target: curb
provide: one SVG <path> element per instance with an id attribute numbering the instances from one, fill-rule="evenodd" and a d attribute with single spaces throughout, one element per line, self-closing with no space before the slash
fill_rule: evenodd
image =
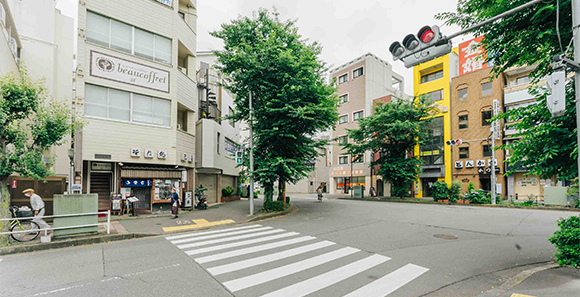
<path id="1" fill-rule="evenodd" d="M 80 238 L 67 239 L 48 243 L 43 243 L 27 244 L 4 247 L 0 248 L 0 255 L 4 255 L 37 251 L 76 246 L 117 241 L 144 237 L 155 236 L 151 234 L 143 234 L 132 233 L 128 234 L 118 234 Z"/>
<path id="2" fill-rule="evenodd" d="M 556 263 L 552 263 L 525 270 L 519 273 L 515 276 L 509 279 L 497 288 L 491 290 L 476 296 L 480 297 L 486 297 L 499 296 L 507 291 L 512 289 L 516 286 L 535 273 L 555 268 L 560 267 L 560 265 Z"/>
<path id="3" fill-rule="evenodd" d="M 511 205 L 497 205 L 475 204 L 462 204 L 442 203 L 430 201 L 416 201 L 408 200 L 410 201 L 398 200 L 388 200 L 356 198 L 341 198 L 336 199 L 345 200 L 354 200 L 361 201 L 380 202 L 399 203 L 420 204 L 426 204 L 446 206 L 451 206 L 475 207 L 498 208 L 515 209 L 534 210 L 561 211 L 580 212 L 580 209 L 569 208 L 559 207 L 532 207 L 520 206 L 516 207 Z"/>
<path id="4" fill-rule="evenodd" d="M 256 217 L 247 220 L 243 223 L 248 222 L 252 222 L 259 221 L 275 217 L 282 216 L 289 214 L 300 208 L 296 207 L 298 206 L 292 205 L 292 208 L 280 212 L 263 214 L 264 215 L 259 215 Z"/>

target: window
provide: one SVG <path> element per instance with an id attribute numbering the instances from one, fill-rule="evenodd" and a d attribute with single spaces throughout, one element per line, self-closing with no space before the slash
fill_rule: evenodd
<path id="1" fill-rule="evenodd" d="M 187 132 L 188 128 L 188 110 L 178 107 L 178 115 L 177 113 L 178 119 L 177 121 L 178 125 L 178 129 Z"/>
<path id="2" fill-rule="evenodd" d="M 230 107 L 228 107 L 228 111 L 229 111 L 228 115 L 231 116 L 233 116 L 234 112 L 234 110 Z M 233 119 L 229 119 L 229 122 L 230 126 L 235 127 L 235 123 Z"/>
<path id="3" fill-rule="evenodd" d="M 490 157 L 492 156 L 492 152 L 491 145 L 483 145 L 483 157 Z"/>
<path id="4" fill-rule="evenodd" d="M 341 136 L 339 137 L 338 138 L 338 143 L 340 144 L 344 144 L 348 143 L 348 136 Z"/>
<path id="5" fill-rule="evenodd" d="M 348 81 L 348 73 L 340 76 L 339 77 L 339 81 L 338 79 L 339 84 L 340 84 L 344 83 Z"/>
<path id="6" fill-rule="evenodd" d="M 438 90 L 425 94 L 426 101 L 429 102 L 433 102 L 438 101 L 443 99 L 443 90 L 441 89 L 442 90 Z"/>
<path id="7" fill-rule="evenodd" d="M 516 85 L 525 84 L 529 83 L 530 81 L 530 77 L 528 76 L 524 76 L 516 78 Z"/>
<path id="8" fill-rule="evenodd" d="M 421 84 L 433 81 L 439 79 L 443 77 L 443 70 L 441 70 L 427 74 L 421 76 Z"/>
<path id="9" fill-rule="evenodd" d="M 237 149 L 238 145 L 227 137 L 225 137 L 224 146 L 225 151 L 229 152 L 232 156 L 236 154 Z"/>
<path id="10" fill-rule="evenodd" d="M 493 91 L 492 86 L 492 82 L 488 82 L 481 84 L 481 96 L 484 96 L 491 95 Z"/>
<path id="11" fill-rule="evenodd" d="M 458 98 L 459 100 L 463 100 L 467 99 L 468 95 L 468 89 L 466 86 L 465 88 L 459 89 L 458 92 Z"/>
<path id="12" fill-rule="evenodd" d="M 345 103 L 349 101 L 348 94 L 344 94 L 344 95 L 339 96 L 339 104 L 341 104 Z"/>
<path id="13" fill-rule="evenodd" d="M 355 121 L 363 117 L 364 115 L 364 111 L 356 111 L 358 112 L 354 112 L 353 115 L 353 121 Z"/>
<path id="14" fill-rule="evenodd" d="M 364 74 L 363 69 L 363 67 L 361 67 L 359 68 L 354 70 L 353 73 L 353 79 L 363 75 Z"/>
<path id="15" fill-rule="evenodd" d="M 487 120 L 490 120 L 492 117 L 492 111 L 482 111 L 482 125 L 484 126 L 489 125 L 492 123 Z"/>
<path id="16" fill-rule="evenodd" d="M 425 128 L 427 133 L 427 136 L 424 144 L 420 148 L 420 156 L 425 165 L 444 165 L 444 148 L 443 117 L 437 117 L 432 120 L 429 126 Z"/>
<path id="17" fill-rule="evenodd" d="M 339 164 L 348 164 L 348 156 L 340 156 L 339 159 Z"/>
<path id="18" fill-rule="evenodd" d="M 364 155 L 362 154 L 358 154 L 360 155 L 356 155 L 352 156 L 352 163 L 364 163 Z"/>
<path id="19" fill-rule="evenodd" d="M 100 118 L 127 121 L 147 123 L 164 126 L 170 126 L 171 104 L 171 100 L 160 99 L 104 87 L 94 85 L 86 84 L 86 94 L 84 111 L 86 115 Z"/>
<path id="20" fill-rule="evenodd" d="M 87 40 L 97 44 L 148 59 L 169 64 L 171 63 L 171 39 L 137 28 L 132 26 L 89 11 L 87 14 Z"/>
<path id="21" fill-rule="evenodd" d="M 458 117 L 459 121 L 459 129 L 467 129 L 468 127 L 468 115 L 462 115 Z"/>
<path id="22" fill-rule="evenodd" d="M 343 124 L 348 123 L 348 115 L 342 115 L 344 116 L 340 116 L 339 119 L 339 124 Z"/>
<path id="23" fill-rule="evenodd" d="M 469 157 L 469 147 L 460 147 L 459 150 L 459 158 L 462 159 L 468 159 Z"/>
<path id="24" fill-rule="evenodd" d="M 220 154 L 220 143 L 221 135 L 218 131 L 217 134 L 217 143 L 216 147 L 217 149 L 217 153 Z"/>

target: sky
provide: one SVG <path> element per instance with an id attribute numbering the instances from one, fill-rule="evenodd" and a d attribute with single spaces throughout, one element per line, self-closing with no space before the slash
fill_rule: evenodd
<path id="1" fill-rule="evenodd" d="M 370 52 L 391 64 L 394 71 L 405 77 L 405 92 L 411 95 L 413 90 L 412 70 L 406 69 L 401 61 L 393 61 L 387 47 L 394 41 L 401 41 L 406 34 L 415 33 L 424 25 L 439 25 L 443 34 L 448 35 L 459 30 L 459 28 L 442 26 L 442 22 L 434 19 L 434 15 L 440 12 L 454 11 L 458 0 L 358 0 L 354 1 L 338 0 L 197 0 L 198 11 L 198 22 L 197 51 L 202 51 L 220 49 L 222 45 L 221 40 L 211 37 L 209 32 L 219 29 L 221 24 L 229 22 L 241 15 L 246 17 L 262 7 L 271 10 L 274 6 L 280 14 L 281 19 L 296 19 L 300 34 L 311 41 L 317 41 L 323 46 L 322 57 L 329 67 L 340 65 Z M 76 18 L 78 0 L 57 0 L 57 7 L 65 15 Z M 468 36 L 453 39 L 454 46 L 473 37 Z"/>

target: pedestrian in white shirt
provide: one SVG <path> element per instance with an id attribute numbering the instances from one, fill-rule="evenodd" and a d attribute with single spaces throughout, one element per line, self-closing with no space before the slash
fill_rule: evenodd
<path id="1" fill-rule="evenodd" d="M 41 197 L 35 193 L 33 189 L 30 188 L 23 191 L 24 195 L 30 198 L 30 203 L 34 213 L 34 218 L 32 221 L 38 224 L 41 229 L 51 228 L 50 227 L 50 225 L 45 222 L 42 218 L 44 216 L 45 212 L 45 205 Z"/>

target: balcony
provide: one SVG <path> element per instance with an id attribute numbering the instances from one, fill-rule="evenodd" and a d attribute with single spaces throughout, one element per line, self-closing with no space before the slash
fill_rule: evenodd
<path id="1" fill-rule="evenodd" d="M 504 104 L 511 104 L 524 101 L 530 100 L 535 98 L 535 96 L 530 93 L 527 87 L 524 89 L 518 90 L 510 92 L 509 93 L 507 88 L 504 94 Z"/>
<path id="2" fill-rule="evenodd" d="M 179 103 L 194 111 L 198 109 L 198 92 L 197 83 L 181 71 L 177 71 L 176 78 L 177 85 L 177 89 L 176 93 L 177 95 L 177 99 Z"/>

